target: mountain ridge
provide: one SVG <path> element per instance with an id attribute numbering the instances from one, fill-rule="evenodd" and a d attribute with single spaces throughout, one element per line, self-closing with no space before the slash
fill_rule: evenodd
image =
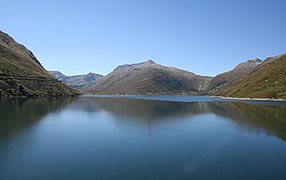
<path id="1" fill-rule="evenodd" d="M 79 92 L 65 85 L 66 84 L 87 93 L 101 94 L 134 95 L 212 95 L 243 98 L 271 98 L 275 99 L 279 98 L 286 99 L 286 53 L 276 56 L 267 58 L 263 61 L 257 58 L 243 62 L 239 64 L 231 70 L 213 77 L 203 76 L 184 70 L 173 67 L 169 67 L 158 64 L 152 60 L 148 60 L 140 63 L 130 64 L 126 64 L 118 66 L 111 72 L 105 76 L 94 73 L 90 73 L 82 75 L 67 76 L 58 71 L 46 71 L 34 54 L 22 44 L 17 43 L 14 39 L 4 32 L 0 31 L 0 97 L 19 96 L 71 96 L 78 95 Z"/>
<path id="2" fill-rule="evenodd" d="M 98 80 L 103 77 L 102 75 L 95 73 L 89 72 L 91 73 L 80 75 L 76 75 L 68 76 L 64 74 L 59 71 L 50 71 L 48 72 L 60 81 L 66 84 L 71 87 L 79 90 L 83 90 L 89 87 L 91 83 L 92 83 Z"/>
<path id="3" fill-rule="evenodd" d="M 201 76 L 195 74 L 187 71 L 172 67 L 168 67 L 158 64 L 151 60 L 150 60 L 139 63 L 121 65 L 117 67 L 110 73 L 105 76 L 96 82 L 86 91 L 90 93 L 105 94 L 121 94 L 138 95 L 173 94 L 184 94 L 189 93 L 198 92 L 201 87 L 209 80 L 209 77 Z"/>
<path id="4" fill-rule="evenodd" d="M 223 73 L 219 74 L 212 78 L 205 90 L 206 91 L 213 91 L 217 89 L 227 85 L 228 83 L 232 82 L 237 79 L 241 78 L 252 71 L 257 66 L 263 62 L 263 61 L 257 58 L 256 59 L 250 60 L 248 60 L 239 64 L 231 70 Z"/>
<path id="5" fill-rule="evenodd" d="M 39 60 L 35 57 L 33 53 L 23 45 L 18 43 L 11 37 L 7 34 L 1 31 L 0 32 L 0 97 L 23 96 L 33 97 L 40 96 L 75 96 L 79 94 L 79 92 L 70 88 L 64 84 L 60 82 L 54 78 L 44 69 Z"/>
<path id="6" fill-rule="evenodd" d="M 221 74 L 216 75 L 215 77 L 201 76 L 191 72 L 173 67 L 169 67 L 158 64 L 152 60 L 149 60 L 138 63 L 119 65 L 110 73 L 82 88 L 83 92 L 88 93 L 112 95 L 211 95 L 247 98 L 286 98 L 281 92 L 286 91 L 286 87 L 281 86 L 279 92 L 273 90 L 264 94 L 258 94 L 248 89 L 249 93 L 245 93 L 242 95 L 236 95 L 237 93 L 231 93 L 236 89 L 230 87 L 236 87 L 243 82 L 245 78 L 252 74 L 262 70 L 266 67 L 270 66 L 277 60 L 283 58 L 286 54 L 276 56 L 267 58 L 264 61 L 257 58 L 248 60 L 237 65 L 231 70 Z M 266 89 L 274 89 L 269 85 L 264 87 Z M 284 60 L 278 67 L 284 67 Z M 277 67 L 271 70 L 276 73 Z M 239 87 L 236 91 L 238 91 L 243 88 Z M 279 73 L 284 76 L 283 71 Z M 228 94 L 229 89 L 233 89 Z M 257 77 L 251 77 L 255 79 Z M 256 86 L 260 86 L 258 83 Z"/>
<path id="7" fill-rule="evenodd" d="M 224 96 L 243 98 L 263 98 L 282 99 L 286 99 L 286 53 L 284 54 L 267 58 L 260 64 L 255 67 L 252 71 L 246 74 L 241 78 L 236 80 L 224 87 L 210 94 Z"/>

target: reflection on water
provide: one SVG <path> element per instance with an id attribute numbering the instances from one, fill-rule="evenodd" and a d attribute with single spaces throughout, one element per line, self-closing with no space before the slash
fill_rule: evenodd
<path id="1" fill-rule="evenodd" d="M 137 99 L 112 98 L 111 98 L 79 98 L 73 105 L 73 109 L 79 109 L 85 111 L 100 111 L 102 110 L 110 112 L 117 116 L 133 117 L 135 118 L 148 120 L 153 119 L 151 120 L 165 118 L 172 118 L 189 115 L 202 113 L 207 112 L 207 108 L 204 103 L 187 103 L 179 102 L 161 101 L 157 101 Z"/>
<path id="2" fill-rule="evenodd" d="M 119 98 L 84 97 L 75 99 L 46 98 L 32 99 L 13 99 L 0 102 L 0 179 L 188 179 L 192 178 L 197 179 L 286 179 L 286 174 L 284 170 L 286 163 L 286 106 L 257 105 L 238 102 L 221 102 L 211 101 L 204 97 L 204 102 L 182 102 Z"/>
<path id="3" fill-rule="evenodd" d="M 111 112 L 115 116 L 130 117 L 135 118 L 131 120 L 143 120 L 147 121 L 149 125 L 156 122 L 156 120 L 179 120 L 184 117 L 208 113 L 212 113 L 225 118 L 230 121 L 235 122 L 237 125 L 254 130 L 258 132 L 263 131 L 270 135 L 275 135 L 286 140 L 286 106 L 275 106 L 263 105 L 249 104 L 241 102 L 188 102 L 157 101 L 136 99 L 112 98 L 79 98 L 72 106 L 75 110 L 90 111 L 88 112 L 99 111 L 106 111 Z"/>
<path id="4" fill-rule="evenodd" d="M 19 129 L 24 128 L 27 126 L 32 125 L 51 112 L 60 110 L 62 106 L 63 107 L 73 101 L 70 99 L 44 98 L 30 99 L 23 98 L 15 99 L 4 100 L 0 101 L 0 139 L 3 134 L 10 133 Z"/>
<path id="5" fill-rule="evenodd" d="M 212 108 L 212 112 L 220 116 L 225 117 L 241 126 L 255 130 L 258 132 L 264 132 L 270 135 L 275 135 L 285 140 L 286 140 L 286 107 L 274 106 L 270 106 L 256 105 L 241 103 L 234 103 L 229 102 L 225 103 L 211 103 Z"/>

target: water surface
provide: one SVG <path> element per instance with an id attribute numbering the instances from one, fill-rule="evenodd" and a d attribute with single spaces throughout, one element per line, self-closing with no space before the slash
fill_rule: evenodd
<path id="1" fill-rule="evenodd" d="M 192 97 L 169 97 L 157 98 L 148 97 L 148 101 L 141 97 L 136 99 L 110 97 L 84 97 L 72 99 L 51 98 L 47 99 L 16 99 L 0 101 L 0 179 L 141 179 L 280 179 L 286 179 L 286 118 L 286 108 L 283 103 L 269 102 L 237 102 L 223 101 L 219 99 Z"/>

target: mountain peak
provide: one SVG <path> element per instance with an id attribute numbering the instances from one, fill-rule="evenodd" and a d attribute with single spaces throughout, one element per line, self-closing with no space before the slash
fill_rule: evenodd
<path id="1" fill-rule="evenodd" d="M 102 75 L 91 72 L 90 72 L 87 74 L 79 75 L 67 76 L 58 71 L 49 71 L 49 73 L 59 80 L 71 87 L 80 90 L 82 90 L 88 87 L 92 83 L 98 80 L 103 77 Z"/>
<path id="2" fill-rule="evenodd" d="M 62 77 L 61 78 L 65 77 L 65 75 L 59 71 L 47 71 L 56 78 Z"/>
<path id="3" fill-rule="evenodd" d="M 256 58 L 254 59 L 248 60 L 247 63 L 261 63 L 263 61 L 258 58 Z"/>
<path id="4" fill-rule="evenodd" d="M 249 68 L 253 68 L 262 63 L 263 61 L 257 58 L 249 60 L 247 60 L 247 61 L 240 64 L 233 69 L 235 70 Z"/>
<path id="5" fill-rule="evenodd" d="M 151 60 L 148 60 L 140 63 L 128 64 L 127 64 L 116 66 L 118 67 L 114 69 L 117 70 L 127 70 L 140 66 L 144 66 L 148 65 L 147 66 L 151 65 L 155 65 L 156 64 L 155 62 Z"/>
<path id="6" fill-rule="evenodd" d="M 144 62 L 144 63 L 149 64 L 157 64 L 152 60 L 151 59 L 149 60 Z"/>

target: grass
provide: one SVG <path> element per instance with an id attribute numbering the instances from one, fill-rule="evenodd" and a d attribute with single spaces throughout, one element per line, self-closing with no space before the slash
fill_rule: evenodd
<path id="1" fill-rule="evenodd" d="M 0 97 L 15 96 L 71 96 L 79 94 L 79 92 L 56 80 L 44 69 L 34 55 L 27 49 L 22 45 L 19 44 L 15 41 L 8 35 L 0 31 L 0 93 Z M 2 77 L 7 77 L 7 76 L 11 79 L 5 79 Z M 24 78 L 34 78 L 32 79 L 22 79 Z"/>
<path id="2" fill-rule="evenodd" d="M 273 62 L 267 63 L 259 69 L 245 77 L 240 80 L 238 80 L 223 88 L 216 92 L 217 95 L 227 96 L 234 97 L 238 97 L 261 98 L 271 98 L 278 99 L 276 98 L 286 99 L 286 54 Z"/>

